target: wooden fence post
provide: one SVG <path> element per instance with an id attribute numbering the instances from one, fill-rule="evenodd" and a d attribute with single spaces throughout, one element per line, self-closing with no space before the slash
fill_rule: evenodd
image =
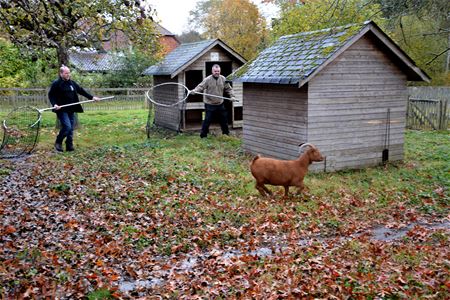
<path id="1" fill-rule="evenodd" d="M 444 100 L 440 100 L 440 120 L 439 129 L 442 130 L 447 130 L 448 123 L 447 108 L 448 103 L 448 99 L 442 99 Z"/>

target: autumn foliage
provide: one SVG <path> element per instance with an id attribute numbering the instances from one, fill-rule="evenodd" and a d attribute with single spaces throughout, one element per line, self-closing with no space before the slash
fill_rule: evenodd
<path id="1" fill-rule="evenodd" d="M 251 157 L 240 151 L 240 139 L 232 137 L 212 137 L 206 140 L 190 135 L 167 136 L 156 133 L 147 141 L 87 148 L 71 154 L 54 155 L 43 147 L 33 156 L 19 160 L 0 160 L 0 295 L 6 299 L 53 299 L 108 298 L 127 299 L 157 297 L 163 298 L 242 299 L 394 299 L 448 299 L 450 293 L 448 191 L 445 185 L 445 150 L 449 145 L 440 133 L 424 135 L 413 133 L 407 135 L 407 162 L 364 170 L 325 174 L 309 174 L 306 179 L 309 190 L 304 195 L 283 199 L 281 189 L 268 199 L 258 197 L 248 166 Z M 93 132 L 84 129 L 84 138 Z"/>

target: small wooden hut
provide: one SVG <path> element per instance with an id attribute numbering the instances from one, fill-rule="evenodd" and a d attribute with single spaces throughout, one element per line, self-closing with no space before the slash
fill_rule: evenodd
<path id="1" fill-rule="evenodd" d="M 430 81 L 429 76 L 415 65 L 411 58 L 404 52 L 371 20 L 361 24 L 284 36 L 262 52 L 257 58 L 243 66 L 229 77 L 243 83 L 244 108 L 243 113 L 243 147 L 245 151 L 283 159 L 292 159 L 298 156 L 298 144 L 306 142 L 315 144 L 327 158 L 325 162 L 313 165 L 312 170 L 334 170 L 372 166 L 387 160 L 402 160 L 405 154 L 403 150 L 407 101 L 407 81 Z"/>
<path id="2" fill-rule="evenodd" d="M 207 76 L 211 74 L 211 69 L 214 64 L 219 64 L 221 67 L 221 74 L 227 76 L 236 70 L 246 62 L 245 59 L 219 39 L 214 39 L 191 43 L 182 44 L 167 55 L 161 63 L 150 67 L 144 71 L 144 75 L 152 75 L 154 80 L 154 85 L 169 82 L 175 82 L 183 84 L 190 90 L 194 88 Z M 155 125 L 178 131 L 193 130 L 197 130 L 201 129 L 204 108 L 203 95 L 198 94 L 189 96 L 186 102 L 174 107 L 155 106 Z M 226 101 L 225 104 L 228 111 L 229 124 L 234 128 L 242 127 L 242 83 L 232 85 L 238 102 L 234 102 Z M 185 89 L 179 88 L 172 91 L 174 102 L 184 97 Z M 211 129 L 218 125 L 212 123 Z"/>

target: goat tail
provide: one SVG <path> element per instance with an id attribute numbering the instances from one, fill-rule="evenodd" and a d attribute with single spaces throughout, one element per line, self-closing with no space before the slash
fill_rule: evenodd
<path id="1" fill-rule="evenodd" d="M 255 161 L 261 157 L 259 154 L 255 156 L 252 160 L 251 165 L 255 163 Z"/>

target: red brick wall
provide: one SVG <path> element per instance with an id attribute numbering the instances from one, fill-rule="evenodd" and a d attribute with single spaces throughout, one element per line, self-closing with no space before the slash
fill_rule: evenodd
<path id="1" fill-rule="evenodd" d="M 163 48 L 163 53 L 166 54 L 170 52 L 174 49 L 179 46 L 180 43 L 172 36 L 163 36 L 160 38 L 160 42 Z"/>

